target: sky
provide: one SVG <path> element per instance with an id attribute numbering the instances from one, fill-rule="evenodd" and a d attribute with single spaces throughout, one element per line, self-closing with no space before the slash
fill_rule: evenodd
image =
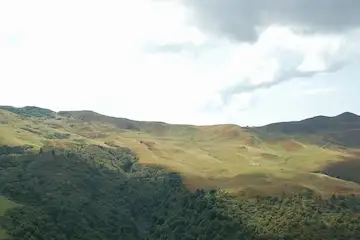
<path id="1" fill-rule="evenodd" d="M 360 49 L 357 44 L 360 40 L 360 1 L 356 0 L 251 0 L 75 0 L 13 0 L 0 2 L 0 105 L 25 106 L 37 106 L 56 110 L 91 110 L 108 115 L 133 119 L 197 125 L 209 124 L 232 123 L 244 126 L 258 126 L 274 122 L 299 120 L 317 115 L 334 116 L 346 111 L 360 114 Z"/>

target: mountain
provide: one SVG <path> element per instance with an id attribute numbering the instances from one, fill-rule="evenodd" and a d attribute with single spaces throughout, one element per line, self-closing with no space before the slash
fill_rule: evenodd
<path id="1" fill-rule="evenodd" d="M 276 123 L 253 129 L 260 134 L 271 136 L 278 136 L 298 138 L 306 141 L 306 139 L 317 139 L 318 143 L 328 144 L 329 143 L 345 147 L 353 148 L 360 147 L 360 116 L 349 112 L 346 112 L 334 117 L 318 116 L 300 121 Z"/>
<path id="2" fill-rule="evenodd" d="M 288 134 L 295 134 L 304 133 L 309 134 L 329 132 L 347 131 L 349 130 L 360 129 L 360 116 L 354 114 L 352 113 L 346 112 L 334 117 L 319 116 L 307 119 L 300 121 L 290 122 L 274 123 L 260 128 L 266 131 Z"/>
<path id="3" fill-rule="evenodd" d="M 360 179 L 358 175 L 360 168 L 360 152 L 358 136 L 360 123 L 360 117 L 349 112 L 333 117 L 321 116 L 295 122 L 277 123 L 255 128 L 245 128 L 232 124 L 205 126 L 167 124 L 162 122 L 147 122 L 106 116 L 90 111 L 66 111 L 56 112 L 36 107 L 17 108 L 6 106 L 0 108 L 0 227 L 0 239 L 56 239 L 117 239 L 121 236 L 126 239 L 331 239 L 336 235 L 340 239 L 355 239 L 360 233 Z"/>

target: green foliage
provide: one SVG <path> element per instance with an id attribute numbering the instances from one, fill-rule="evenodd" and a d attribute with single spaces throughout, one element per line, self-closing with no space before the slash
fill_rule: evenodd
<path id="1" fill-rule="evenodd" d="M 138 154 L 141 162 L 151 165 L 157 165 L 181 173 L 185 180 L 195 188 L 211 187 L 225 189 L 232 192 L 245 191 L 252 191 L 265 194 L 277 194 L 282 191 L 291 192 L 301 189 L 305 186 L 318 191 L 325 196 L 331 195 L 334 191 L 340 194 L 360 193 L 360 185 L 330 177 L 324 178 L 322 174 L 313 174 L 314 172 L 321 173 L 329 165 L 336 162 L 341 162 L 341 158 L 353 154 L 349 149 L 338 149 L 327 142 L 313 143 L 309 144 L 308 140 L 309 135 L 305 135 L 303 140 L 291 136 L 274 133 L 265 138 L 252 132 L 253 128 L 244 129 L 238 126 L 229 124 L 224 125 L 204 126 L 177 125 L 154 122 L 144 122 L 110 117 L 87 111 L 56 113 L 55 119 L 27 117 L 0 110 L 0 144 L 11 146 L 22 146 L 27 144 L 33 146 L 36 153 L 45 144 L 60 148 L 71 146 L 75 144 L 97 144 L 110 147 L 125 146 L 130 148 Z M 126 169 L 130 170 L 130 165 L 124 163 Z M 108 163 L 105 167 L 113 169 Z M 340 121 L 348 121 L 346 117 Z M 11 108 L 16 111 L 20 109 Z M 261 172 L 262 176 L 256 174 Z M 351 141 L 357 143 L 360 141 Z"/>
<path id="2" fill-rule="evenodd" d="M 334 117 L 318 116 L 300 121 L 286 122 L 270 124 L 266 126 L 258 128 L 265 130 L 269 132 L 281 132 L 286 134 L 305 133 L 319 133 L 340 131 L 344 131 L 354 129 L 358 129 L 360 125 L 360 117 L 352 113 L 347 112 Z"/>
<path id="3" fill-rule="evenodd" d="M 0 109 L 15 113 L 16 114 L 21 115 L 27 117 L 40 117 L 51 118 L 55 117 L 55 112 L 51 111 L 52 110 L 36 107 L 32 106 L 28 106 L 20 108 L 18 108 L 10 106 L 0 106 Z"/>
<path id="4" fill-rule="evenodd" d="M 248 129 L 264 139 L 278 139 L 276 140 L 294 138 L 300 139 L 306 142 L 313 142 L 322 145 L 328 146 L 332 145 L 345 148 L 356 148 L 360 147 L 359 141 L 360 139 L 360 116 L 354 114 L 349 112 L 344 113 L 334 117 L 319 116 L 299 121 L 285 122 L 275 123 L 260 127 L 252 128 Z"/>
<path id="5" fill-rule="evenodd" d="M 355 196 L 334 196 L 327 201 L 309 191 L 300 194 L 289 196 L 284 195 L 276 197 L 259 197 L 255 199 L 241 198 L 235 199 L 225 194 L 221 197 L 222 201 L 226 201 L 232 208 L 231 215 L 236 219 L 240 219 L 248 225 L 253 231 L 253 235 L 267 240 L 269 235 L 276 239 L 290 239 L 305 240 L 310 239 L 314 240 L 319 239 L 357 239 L 360 234 L 360 219 L 359 215 L 360 207 L 360 198 Z"/>
<path id="6" fill-rule="evenodd" d="M 14 146 L 0 145 L 0 156 L 2 155 L 17 154 L 21 154 L 25 153 L 25 151 L 30 149 L 33 147 L 29 146 Z"/>
<path id="7" fill-rule="evenodd" d="M 70 134 L 67 134 L 55 132 L 56 133 L 45 135 L 47 136 L 43 136 L 47 139 L 59 139 L 63 140 L 64 139 L 68 139 L 70 138 Z"/>
<path id="8" fill-rule="evenodd" d="M 11 201 L 5 197 L 0 195 L 0 216 L 3 216 L 7 210 L 8 210 L 17 206 L 17 204 Z"/>
<path id="9" fill-rule="evenodd" d="M 174 173 L 168 173 L 157 167 L 143 167 L 138 164 L 137 159 L 130 150 L 125 148 L 109 149 L 98 146 L 78 146 L 77 148 L 66 150 L 56 149 L 56 155 L 46 149 L 42 154 L 34 155 L 25 155 L 14 157 L 2 156 L 0 160 L 0 192 L 24 206 L 8 211 L 1 224 L 14 239 L 148 239 L 213 239 L 222 238 L 231 239 L 242 234 L 246 237 L 246 232 L 237 232 L 243 229 L 241 223 L 231 221 L 225 213 L 217 212 L 216 201 L 211 198 L 200 197 L 195 193 L 191 193 L 182 185 L 180 176 Z"/>
<path id="10" fill-rule="evenodd" d="M 346 197 L 334 196 L 328 200 L 324 200 L 309 191 L 292 196 L 264 197 L 250 198 L 242 196 L 235 197 L 217 190 L 190 192 L 184 187 L 179 174 L 166 172 L 158 167 L 146 167 L 139 164 L 135 155 L 128 148 L 106 148 L 99 146 L 78 145 L 71 149 L 52 149 L 45 146 L 42 154 L 9 156 L 4 154 L 0 158 L 0 194 L 22 205 L 8 210 L 1 220 L 1 225 L 14 240 L 19 239 L 89 240 L 96 239 L 267 239 L 356 239 L 360 234 L 360 198 L 354 196 Z"/>

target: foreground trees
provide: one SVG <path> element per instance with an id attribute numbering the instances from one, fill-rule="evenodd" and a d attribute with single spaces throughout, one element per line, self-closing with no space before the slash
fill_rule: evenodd
<path id="1" fill-rule="evenodd" d="M 157 167 L 148 167 L 140 166 L 135 155 L 127 148 L 108 149 L 98 146 L 79 146 L 67 150 L 59 149 L 53 150 L 44 148 L 43 154 L 25 154 L 17 155 L 1 154 L 0 159 L 0 194 L 22 205 L 9 211 L 1 220 L 1 225 L 13 239 L 95 240 L 102 239 L 240 239 L 357 239 L 360 234 L 360 198 L 355 196 L 345 197 L 335 196 L 328 200 L 323 200 L 309 191 L 293 196 L 247 198 L 243 197 L 234 197 L 218 190 L 190 192 L 184 187 L 178 174 L 168 173 Z"/>

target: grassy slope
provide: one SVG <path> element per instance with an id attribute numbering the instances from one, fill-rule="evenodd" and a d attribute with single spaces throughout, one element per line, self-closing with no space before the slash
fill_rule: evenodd
<path id="1" fill-rule="evenodd" d="M 45 119 L 25 118 L 6 111 L 0 110 L 0 145 L 33 145 L 36 152 L 44 144 L 62 147 L 76 143 L 125 146 L 130 148 L 138 154 L 141 162 L 145 164 L 160 165 L 170 170 L 180 172 L 184 177 L 185 182 L 190 188 L 219 187 L 235 192 L 240 191 L 258 192 L 268 194 L 279 193 L 283 191 L 297 191 L 304 187 L 310 188 L 318 191 L 325 195 L 330 195 L 335 192 L 344 194 L 355 193 L 360 194 L 360 185 L 321 174 L 315 172 L 320 172 L 329 165 L 342 161 L 351 154 L 342 150 L 324 148 L 310 142 L 301 142 L 286 138 L 274 141 L 268 138 L 264 138 L 259 132 L 255 132 L 233 125 L 202 126 L 170 125 L 164 123 L 140 122 L 123 119 L 110 118 L 91 112 L 63 112 L 55 118 Z"/>
<path id="2" fill-rule="evenodd" d="M 18 206 L 19 205 L 10 200 L 5 197 L 0 195 L 0 217 L 4 216 L 5 212 L 13 208 Z M 4 239 L 9 239 L 7 234 L 6 234 L 5 230 L 0 227 L 0 240 Z"/>

